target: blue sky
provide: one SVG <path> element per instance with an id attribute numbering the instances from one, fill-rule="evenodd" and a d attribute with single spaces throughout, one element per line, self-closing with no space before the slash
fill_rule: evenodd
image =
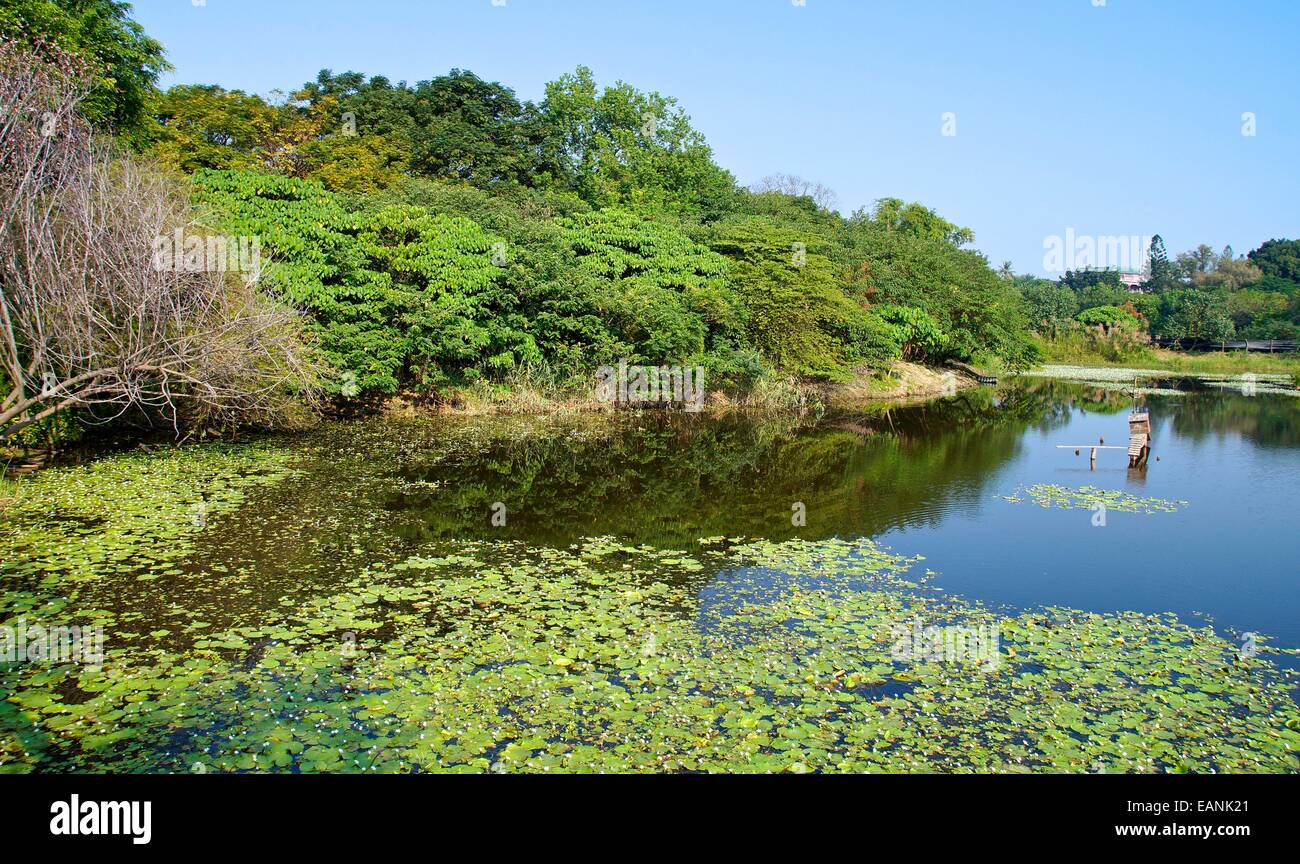
<path id="1" fill-rule="evenodd" d="M 1171 254 L 1204 242 L 1245 252 L 1269 237 L 1300 237 L 1300 50 L 1300 3 L 1287 0 L 1108 0 L 949 0 L 723 0 L 507 0 L 497 7 L 489 0 L 219 0 L 136 0 L 134 17 L 165 45 L 176 69 L 163 83 L 215 83 L 256 93 L 293 89 L 328 67 L 416 82 L 458 67 L 512 87 L 521 98 L 540 99 L 545 82 L 584 63 L 603 85 L 621 80 L 675 97 L 712 144 L 718 161 L 747 184 L 773 172 L 795 173 L 833 188 L 845 214 L 884 195 L 920 201 L 976 233 L 976 245 L 996 264 L 1010 259 L 1018 272 L 1044 272 L 1044 239 L 1068 231 L 1091 236 L 1163 235 Z M 1244 112 L 1255 114 L 1256 135 L 1242 135 Z M 955 114 L 955 136 L 942 135 L 943 114 Z"/>

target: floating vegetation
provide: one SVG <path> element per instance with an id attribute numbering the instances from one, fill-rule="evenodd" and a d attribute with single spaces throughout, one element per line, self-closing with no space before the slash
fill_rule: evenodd
<path id="1" fill-rule="evenodd" d="M 1021 373 L 1029 377 L 1043 377 L 1078 381 L 1089 384 L 1109 383 L 1132 384 L 1135 379 L 1177 377 L 1177 373 L 1166 370 L 1140 369 L 1117 367 L 1096 367 L 1046 364 Z"/>
<path id="2" fill-rule="evenodd" d="M 1077 382 L 1085 386 L 1095 387 L 1103 390 L 1135 396 L 1161 395 L 1166 396 L 1179 396 L 1186 395 L 1188 391 L 1164 387 L 1136 387 L 1131 384 L 1126 385 L 1107 381 L 1091 381 L 1086 380 Z"/>
<path id="3" fill-rule="evenodd" d="M 1300 395 L 1300 389 L 1285 383 L 1285 376 L 1261 376 L 1253 378 L 1242 376 L 1235 376 L 1219 379 L 1207 379 L 1203 382 L 1206 386 L 1233 391 L 1248 396 L 1267 394 L 1285 395 L 1295 397 Z"/>
<path id="4" fill-rule="evenodd" d="M 83 469 L 39 475 L 0 520 L 5 585 L 0 620 L 103 621 L 108 631 L 104 665 L 0 664 L 0 771 L 497 771 L 826 771 L 1297 771 L 1300 719 L 1284 674 L 1264 656 L 1246 656 L 1210 627 L 1191 627 L 1170 615 L 1098 614 L 1055 608 L 1009 616 L 936 590 L 914 571 L 919 559 L 897 555 L 865 539 L 773 542 L 708 536 L 686 548 L 661 549 L 602 536 L 557 549 L 512 541 L 438 541 L 390 561 L 352 554 L 337 585 L 310 584 L 235 611 L 223 623 L 183 608 L 163 627 L 107 612 L 95 602 L 110 593 L 179 606 L 184 598 L 141 576 L 176 574 L 211 523 L 189 518 L 195 501 L 217 513 L 294 470 L 282 451 L 250 448 L 187 448 L 184 460 L 170 452 L 105 460 Z M 997 633 L 994 658 L 901 661 L 896 643 L 920 624 Z M 1086 487 L 1076 493 L 1122 510 L 1126 501 Z"/>
<path id="5" fill-rule="evenodd" d="M 1159 512 L 1177 512 L 1180 507 L 1188 506 L 1186 501 L 1136 496 L 1121 490 L 1105 490 L 1090 486 L 1073 488 L 1050 484 L 1038 484 L 1018 489 L 1009 496 L 1001 496 L 1004 500 L 1014 503 L 1021 503 L 1026 497 L 1043 508 L 1080 509 L 1093 509 L 1102 504 L 1107 511 L 1151 514 Z"/>
<path id="6" fill-rule="evenodd" d="M 1073 381 L 1083 385 L 1133 396 L 1184 396 L 1190 391 L 1174 387 L 1138 385 L 1139 381 L 1163 384 L 1175 379 L 1184 379 L 1202 386 L 1231 390 L 1248 395 L 1272 394 L 1300 396 L 1300 388 L 1294 387 L 1290 376 L 1276 373 L 1245 373 L 1237 375 L 1202 373 L 1178 373 L 1165 370 L 1076 366 L 1047 364 L 1020 374 L 1029 377 L 1039 377 Z"/>

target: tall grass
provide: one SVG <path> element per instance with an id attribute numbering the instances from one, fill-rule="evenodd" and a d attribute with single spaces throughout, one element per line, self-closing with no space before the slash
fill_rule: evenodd
<path id="1" fill-rule="evenodd" d="M 1206 352 L 1173 351 L 1140 345 L 1115 344 L 1106 340 L 1091 339 L 1075 331 L 1060 334 L 1056 339 L 1044 340 L 1040 343 L 1048 362 L 1084 366 L 1121 366 L 1156 369 L 1189 374 L 1235 374 L 1254 373 L 1289 375 L 1300 384 L 1300 354 L 1272 354 L 1242 351 Z"/>

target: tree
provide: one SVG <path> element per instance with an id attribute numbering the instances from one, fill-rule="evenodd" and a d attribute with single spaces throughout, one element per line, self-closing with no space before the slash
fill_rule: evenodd
<path id="1" fill-rule="evenodd" d="M 383 135 L 353 136 L 333 135 L 304 143 L 298 151 L 302 175 L 318 181 L 331 191 L 363 195 L 372 195 L 399 183 L 405 178 L 409 169 L 409 152 L 402 140 Z"/>
<path id="2" fill-rule="evenodd" d="M 221 170 L 258 168 L 300 177 L 309 170 L 304 150 L 333 139 L 326 136 L 328 119 L 335 114 L 329 99 L 307 104 L 275 92 L 281 99 L 274 102 L 238 91 L 228 91 L 216 85 L 176 85 L 156 99 L 153 109 L 154 126 L 137 137 L 150 142 L 153 154 L 168 165 L 189 173 L 204 168 Z"/>
<path id="3" fill-rule="evenodd" d="M 501 267 L 492 260 L 495 239 L 474 222 L 461 216 L 434 215 L 409 205 L 388 206 L 368 218 L 358 237 L 374 271 L 385 281 L 381 289 L 393 300 L 406 349 L 405 364 L 413 383 L 425 387 L 459 377 L 469 369 L 502 372 L 542 358 L 517 309 L 519 298 L 504 288 Z"/>
<path id="4" fill-rule="evenodd" d="M 938 215 L 935 211 L 916 202 L 907 203 L 895 198 L 883 198 L 877 200 L 869 216 L 863 208 L 855 212 L 853 218 L 860 221 L 868 220 L 890 232 L 897 232 L 935 240 L 943 240 L 959 247 L 974 242 L 974 233 L 968 228 L 960 227 Z"/>
<path id="5" fill-rule="evenodd" d="M 1066 286 L 1077 293 L 1082 294 L 1092 289 L 1127 291 L 1120 279 L 1118 271 L 1109 269 L 1086 269 L 1084 270 L 1068 270 L 1059 280 L 1061 284 Z"/>
<path id="6" fill-rule="evenodd" d="M 1031 325 L 1040 332 L 1053 336 L 1079 311 L 1079 299 L 1074 291 L 1057 281 L 1042 279 L 1030 276 L 1024 276 L 1015 278 L 1015 283 L 1025 300 Z"/>
<path id="7" fill-rule="evenodd" d="M 1176 286 L 1177 281 L 1173 265 L 1169 261 L 1165 244 L 1162 237 L 1158 233 L 1152 239 L 1149 249 L 1146 269 L 1147 273 L 1146 286 L 1156 293 L 1162 293 Z"/>
<path id="8" fill-rule="evenodd" d="M 736 339 L 744 330 L 744 307 L 729 285 L 729 261 L 670 226 L 624 210 L 604 210 L 563 219 L 564 238 L 581 274 L 598 280 L 604 287 L 597 307 L 616 337 L 634 348 L 634 362 L 678 364 L 703 354 L 722 340 Z"/>
<path id="9" fill-rule="evenodd" d="M 598 92 L 591 70 L 580 65 L 575 72 L 548 83 L 538 117 L 550 150 L 563 154 L 560 172 L 568 178 L 570 187 L 586 201 L 597 207 L 615 206 L 649 214 L 667 212 L 692 220 L 713 220 L 729 210 L 736 189 L 733 176 L 713 163 L 712 151 L 673 99 L 654 92 L 645 93 L 621 81 Z"/>
<path id="10" fill-rule="evenodd" d="M 1155 330 L 1158 335 L 1173 338 L 1182 338 L 1217 342 L 1229 339 L 1234 335 L 1235 330 L 1232 320 L 1228 317 L 1226 299 L 1216 294 L 1194 288 L 1181 288 L 1161 296 L 1160 317 Z"/>
<path id="11" fill-rule="evenodd" d="M 267 259 L 259 282 L 263 290 L 303 310 L 331 374 L 324 382 L 325 391 L 353 395 L 370 392 L 393 393 L 399 388 L 407 353 L 400 323 L 401 298 L 392 292 L 390 282 L 372 269 L 357 234 L 363 227 L 363 219 L 348 212 L 320 183 L 253 171 L 201 171 L 192 176 L 196 199 L 210 211 L 216 227 L 235 236 L 257 236 Z"/>
<path id="12" fill-rule="evenodd" d="M 1103 326 L 1109 328 L 1118 326 L 1136 329 L 1140 326 L 1139 320 L 1132 314 L 1121 308 L 1113 306 L 1097 306 L 1081 311 L 1076 317 L 1078 321 L 1089 326 Z"/>
<path id="13" fill-rule="evenodd" d="M 809 181 L 795 175 L 777 173 L 765 177 L 751 187 L 754 192 L 761 193 L 775 192 L 793 197 L 805 197 L 811 199 L 819 209 L 828 210 L 836 209 L 837 197 L 835 192 L 822 184 Z"/>
<path id="14" fill-rule="evenodd" d="M 1096 306 L 1121 306 L 1128 302 L 1130 294 L 1127 287 L 1120 281 L 1118 270 L 1081 270 L 1079 271 L 1068 271 L 1059 279 L 1060 283 L 1075 292 L 1080 309 L 1085 309 Z"/>
<path id="15" fill-rule="evenodd" d="M 851 364 L 863 361 L 878 366 L 897 356 L 897 344 L 890 340 L 886 328 L 867 320 L 869 314 L 840 289 L 832 263 L 822 255 L 807 249 L 799 234 L 760 217 L 722 224 L 715 230 L 710 246 L 731 261 L 731 285 L 745 307 L 745 339 L 777 369 L 821 380 L 844 380 L 851 377 Z"/>
<path id="16" fill-rule="evenodd" d="M 129 17 L 131 4 L 117 0 L 9 0 L 0 11 L 0 36 L 33 46 L 41 43 L 53 45 L 86 60 L 92 84 L 81 104 L 81 111 L 92 123 L 130 132 L 142 125 L 159 75 L 172 67 L 165 61 L 162 44 L 144 34 L 143 28 Z"/>
<path id="17" fill-rule="evenodd" d="M 229 169 L 266 167 L 264 151 L 276 123 L 275 110 L 259 97 L 225 89 L 215 85 L 177 85 L 158 97 L 153 112 L 157 127 L 152 130 L 153 152 L 161 161 L 186 173 L 202 168 Z"/>
<path id="18" fill-rule="evenodd" d="M 1035 349 L 1027 334 L 1029 323 L 1025 301 L 1013 284 L 998 277 L 982 254 L 957 247 L 951 230 L 930 220 L 928 231 L 915 221 L 888 216 L 888 208 L 882 218 L 866 218 L 860 210 L 849 223 L 846 244 L 867 263 L 860 290 L 875 303 L 923 309 L 945 335 L 942 353 L 928 357 L 933 361 L 951 358 L 970 360 L 980 353 L 999 357 L 1012 367 L 1022 367 L 1036 358 Z"/>
<path id="19" fill-rule="evenodd" d="M 348 118 L 347 136 L 362 139 L 349 145 L 356 153 L 358 144 L 378 135 L 384 139 L 383 145 L 371 148 L 392 151 L 391 164 L 402 163 L 418 176 L 461 180 L 485 189 L 502 184 L 529 184 L 547 168 L 539 158 L 540 145 L 535 108 L 518 100 L 511 89 L 495 82 L 486 82 L 468 70 L 452 69 L 448 74 L 410 86 L 403 82 L 394 84 L 380 75 L 368 79 L 356 72 L 335 73 L 322 69 L 315 82 L 306 84 L 299 95 L 312 106 L 325 106 L 334 117 L 327 129 L 339 129 Z"/>
<path id="20" fill-rule="evenodd" d="M 1175 271 L 1186 281 L 1192 281 L 1197 273 L 1206 273 L 1213 269 L 1218 263 L 1218 258 L 1211 247 L 1206 244 L 1200 244 L 1193 250 L 1179 254 L 1176 258 L 1174 263 Z"/>
<path id="21" fill-rule="evenodd" d="M 93 140 L 89 121 L 76 108 L 91 85 L 67 53 L 51 46 L 40 54 L 0 40 L 0 115 L 10 119 L 0 129 L 0 372 L 7 392 L 0 407 L 0 439 L 63 410 L 79 406 L 104 419 L 133 409 L 166 417 L 173 425 L 253 419 L 271 421 L 313 388 L 314 367 L 302 344 L 296 315 L 258 292 L 249 273 L 233 274 L 187 242 L 184 257 L 160 258 L 158 241 L 196 230 L 187 199 L 164 174 L 130 158 L 113 159 L 110 145 Z M 196 250 L 204 266 L 192 266 L 191 252 Z"/>
<path id="22" fill-rule="evenodd" d="M 1225 256 L 1219 259 L 1216 266 L 1212 270 L 1194 273 L 1192 281 L 1195 286 L 1211 289 L 1220 288 L 1232 292 L 1251 286 L 1258 282 L 1263 276 L 1262 271 L 1246 258 L 1238 259 Z"/>
<path id="23" fill-rule="evenodd" d="M 902 358 L 917 361 L 932 360 L 943 357 L 947 338 L 941 326 L 925 310 L 914 307 L 890 305 L 879 306 L 879 313 L 882 319 L 894 329 Z"/>
<path id="24" fill-rule="evenodd" d="M 1265 242 L 1247 255 L 1248 259 L 1259 268 L 1265 276 L 1273 276 L 1293 282 L 1300 283 L 1300 240 L 1272 239 Z"/>
<path id="25" fill-rule="evenodd" d="M 1282 293 L 1246 289 L 1231 293 L 1227 299 L 1227 312 L 1238 332 L 1247 332 L 1255 324 L 1284 315 L 1288 307 L 1288 298 Z"/>

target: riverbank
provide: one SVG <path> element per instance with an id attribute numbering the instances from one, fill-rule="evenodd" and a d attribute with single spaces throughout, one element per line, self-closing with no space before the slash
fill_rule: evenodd
<path id="1" fill-rule="evenodd" d="M 1093 350 L 1084 350 L 1076 346 L 1047 340 L 1041 343 L 1046 357 L 1045 363 L 1085 367 L 1141 369 L 1155 373 L 1171 373 L 1185 375 L 1238 375 L 1247 373 L 1289 376 L 1293 382 L 1300 383 L 1300 354 L 1273 354 L 1242 351 L 1220 352 L 1199 352 L 1175 351 L 1151 347 L 1146 347 L 1112 356 Z"/>
<path id="2" fill-rule="evenodd" d="M 822 415 L 827 409 L 864 410 L 894 403 L 909 404 L 941 398 L 978 385 L 969 372 L 959 368 L 941 369 L 900 361 L 883 373 L 865 370 L 852 381 L 843 383 L 807 382 L 789 378 L 765 378 L 743 393 L 709 388 L 698 412 L 672 408 L 673 413 L 697 413 L 712 416 L 747 413 L 795 418 Z M 429 416 L 453 416 L 610 414 L 625 411 L 597 398 L 594 389 L 573 383 L 563 387 L 543 387 L 524 380 L 499 384 L 481 383 L 475 386 L 446 388 L 433 395 L 402 393 L 384 399 L 350 403 L 345 407 L 325 408 L 319 422 L 374 416 L 409 418 Z M 49 447 L 0 446 L 0 507 L 6 499 L 4 478 L 36 472 L 77 448 L 92 452 L 114 452 L 134 446 L 175 442 L 169 430 L 160 429 L 148 434 L 102 435 L 91 441 L 76 439 Z M 662 405 L 651 403 L 631 410 L 664 410 Z M 294 427 L 298 432 L 312 428 L 314 422 Z"/>
<path id="3" fill-rule="evenodd" d="M 808 382 L 790 378 L 765 378 L 744 392 L 708 388 L 700 410 L 707 413 L 738 411 L 797 413 L 815 412 L 826 407 L 890 401 L 910 401 L 939 398 L 978 384 L 967 371 L 957 368 L 937 368 L 898 360 L 886 371 L 863 370 L 852 381 L 840 383 Z M 612 403 L 599 400 L 590 387 L 540 388 L 523 382 L 498 385 L 488 384 L 444 390 L 432 398 L 398 394 L 382 403 L 382 412 L 403 417 L 430 413 L 460 415 L 604 412 L 617 410 Z"/>

